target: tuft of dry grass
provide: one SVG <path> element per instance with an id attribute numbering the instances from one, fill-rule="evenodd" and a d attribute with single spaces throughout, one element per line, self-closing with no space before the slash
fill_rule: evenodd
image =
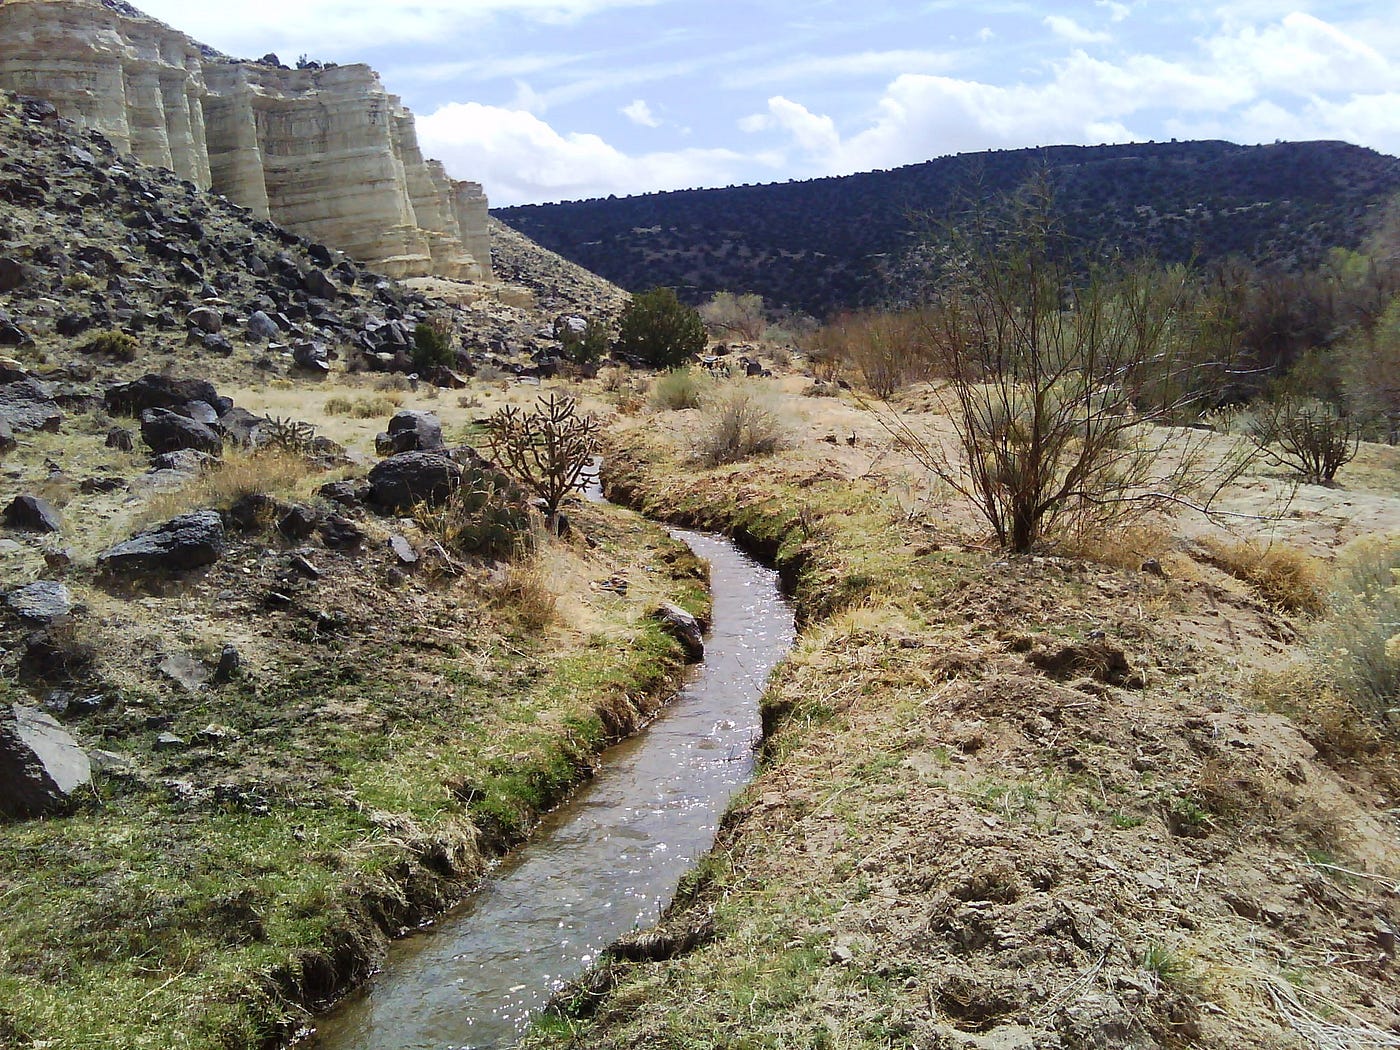
<path id="1" fill-rule="evenodd" d="M 1224 571 L 1252 586 L 1265 600 L 1287 611 L 1315 616 L 1322 614 L 1326 609 L 1324 575 L 1321 565 L 1316 559 L 1292 547 L 1276 542 L 1265 544 L 1247 540 L 1230 543 L 1210 540 L 1205 546 L 1209 561 Z"/>
<path id="2" fill-rule="evenodd" d="M 180 514 L 204 508 L 227 508 L 246 495 L 294 495 L 301 483 L 317 469 L 303 457 L 269 448 L 256 451 L 228 450 L 221 463 L 201 473 L 182 486 L 156 495 L 141 508 L 132 524 L 137 527 L 169 519 Z"/>
<path id="3" fill-rule="evenodd" d="M 360 396 L 352 400 L 339 395 L 328 398 L 323 405 L 323 411 L 328 415 L 348 416 L 357 419 L 372 419 L 393 415 L 403 404 L 403 395 L 395 391 L 368 396 Z"/>
<path id="4" fill-rule="evenodd" d="M 534 632 L 544 631 L 557 620 L 559 595 L 549 586 L 549 575 L 543 561 L 537 557 L 515 559 L 505 568 L 502 578 L 492 591 L 492 604 L 507 614 L 523 629 Z"/>

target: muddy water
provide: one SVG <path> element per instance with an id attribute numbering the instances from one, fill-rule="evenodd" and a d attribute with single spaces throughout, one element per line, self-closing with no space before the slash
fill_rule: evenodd
<path id="1" fill-rule="evenodd" d="M 321 1023 L 314 1045 L 324 1050 L 456 1050 L 508 1046 L 550 994 L 585 969 L 605 945 L 633 929 L 653 924 L 685 871 L 711 846 L 719 814 L 752 772 L 752 746 L 758 730 L 757 700 L 771 671 L 795 636 L 792 611 L 779 592 L 776 575 L 719 538 L 679 531 L 675 533 L 711 564 L 714 625 L 703 662 L 687 685 L 644 732 L 608 751 L 599 775 L 544 821 L 534 839 L 497 868 L 482 887 L 434 928 L 396 943 L 381 975 Z"/>

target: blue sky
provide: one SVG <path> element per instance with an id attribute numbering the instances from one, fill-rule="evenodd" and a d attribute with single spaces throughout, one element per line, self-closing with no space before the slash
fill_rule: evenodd
<path id="1" fill-rule="evenodd" d="M 956 152 L 1053 144 L 1217 137 L 1243 143 L 1328 138 L 1400 154 L 1400 23 L 1393 0 L 1333 0 L 1329 2 L 1110 0 L 1029 4 L 1013 0 L 840 0 L 246 0 L 235 5 L 146 0 L 142 10 L 232 55 L 368 62 L 415 113 L 425 153 L 443 160 L 454 177 L 480 180 L 495 205 L 812 177 L 898 166 Z"/>

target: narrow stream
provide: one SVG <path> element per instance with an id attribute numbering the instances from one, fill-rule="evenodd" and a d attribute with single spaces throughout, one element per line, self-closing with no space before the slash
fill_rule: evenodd
<path id="1" fill-rule="evenodd" d="M 604 946 L 635 928 L 652 926 L 675 891 L 679 879 L 712 844 L 718 819 L 732 796 L 750 778 L 759 720 L 757 702 L 771 671 L 791 645 L 795 632 L 792 610 L 780 592 L 776 573 L 755 562 L 724 538 L 679 531 L 674 534 L 710 563 L 714 626 L 706 642 L 705 660 L 685 687 L 643 732 L 607 751 L 599 774 L 544 820 L 532 840 L 495 869 L 480 888 L 435 926 L 395 943 L 381 975 L 319 1023 L 314 1045 L 322 1050 L 472 1050 L 509 1046 L 554 991 L 583 972 Z"/>

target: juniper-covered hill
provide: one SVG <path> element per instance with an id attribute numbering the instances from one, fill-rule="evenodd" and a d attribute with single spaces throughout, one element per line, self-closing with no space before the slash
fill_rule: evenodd
<path id="1" fill-rule="evenodd" d="M 962 154 L 896 169 L 814 180 L 497 209 L 495 215 L 541 244 L 634 292 L 661 283 L 698 302 L 719 290 L 751 292 L 822 317 L 844 308 L 899 299 L 909 294 L 909 249 L 980 202 L 1001 200 L 1043 171 L 1066 227 L 1089 244 L 1153 253 L 1165 261 L 1209 262 L 1233 255 L 1286 267 L 1314 265 L 1333 246 L 1356 247 L 1377 209 L 1400 188 L 1400 159 L 1340 142 L 1279 143 L 1262 147 L 1203 141 L 1084 147 L 1069 146 Z"/>

